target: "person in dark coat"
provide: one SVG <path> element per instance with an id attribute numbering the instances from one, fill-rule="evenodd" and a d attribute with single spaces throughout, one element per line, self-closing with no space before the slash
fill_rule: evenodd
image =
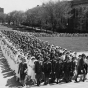
<path id="1" fill-rule="evenodd" d="M 56 70 L 55 72 L 56 67 L 56 63 L 57 61 L 55 59 L 55 58 L 51 60 L 52 67 L 51 68 L 51 83 L 54 83 L 56 78 Z"/>
<path id="2" fill-rule="evenodd" d="M 88 71 L 87 72 L 88 66 L 88 62 L 86 65 L 86 75 Z M 88 56 L 86 56 L 86 60 L 88 61 Z"/>
<path id="3" fill-rule="evenodd" d="M 84 54 L 82 54 L 83 62 L 83 83 L 86 79 L 87 71 L 87 63 L 85 62 L 86 58 L 86 55 Z"/>
<path id="4" fill-rule="evenodd" d="M 61 60 L 57 60 L 56 65 L 55 71 L 56 73 L 57 84 L 58 84 L 58 80 L 61 79 L 61 75 L 63 74 L 62 71 L 63 73 L 62 68 L 62 61 Z"/>
<path id="5" fill-rule="evenodd" d="M 85 56 L 84 54 L 80 55 L 79 54 L 79 58 L 77 66 L 77 73 L 75 81 L 77 82 L 77 79 L 79 75 L 83 75 L 83 77 L 82 81 L 86 80 L 85 79 L 85 72 L 86 74 L 85 67 L 86 67 L 85 64 L 84 60 Z"/>
<path id="6" fill-rule="evenodd" d="M 22 58 L 22 62 L 19 64 L 18 73 L 20 73 L 20 77 L 22 85 L 24 86 L 25 84 L 24 80 L 26 75 L 27 75 L 27 71 L 26 73 L 27 68 L 27 64 L 25 62 L 24 64 L 25 60 L 26 59 Z"/>
<path id="7" fill-rule="evenodd" d="M 45 85 L 50 82 L 49 81 L 49 80 L 51 72 L 51 68 L 52 64 L 51 65 L 50 58 L 48 56 L 45 62 L 44 60 L 43 68 L 45 76 L 45 80 L 44 83 Z"/>
<path id="8" fill-rule="evenodd" d="M 50 61 L 51 60 L 55 59 L 55 50 L 53 49 L 51 49 L 50 57 Z"/>
<path id="9" fill-rule="evenodd" d="M 70 72 L 70 77 L 69 79 L 71 82 L 74 75 L 75 66 L 74 57 L 72 57 L 70 63 L 70 70 L 69 68 Z"/>
<path id="10" fill-rule="evenodd" d="M 66 59 L 65 57 L 66 61 L 64 63 L 64 80 L 66 83 L 69 82 L 70 70 L 70 66 L 69 55 L 66 55 Z"/>
<path id="11" fill-rule="evenodd" d="M 37 86 L 39 86 L 41 82 L 42 73 L 43 71 L 43 67 L 41 63 L 39 62 L 41 61 L 36 61 L 35 64 L 35 70 L 37 82 Z"/>

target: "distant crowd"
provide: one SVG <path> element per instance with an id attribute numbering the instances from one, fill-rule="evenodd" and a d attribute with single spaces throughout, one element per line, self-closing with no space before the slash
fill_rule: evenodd
<path id="1" fill-rule="evenodd" d="M 28 34 L 32 34 L 36 37 L 88 37 L 88 33 L 51 33 L 53 34 L 45 33 L 35 33 L 31 32 Z"/>

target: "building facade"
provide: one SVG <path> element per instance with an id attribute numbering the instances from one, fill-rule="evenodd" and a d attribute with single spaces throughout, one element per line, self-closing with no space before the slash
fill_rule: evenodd
<path id="1" fill-rule="evenodd" d="M 0 24 L 3 23 L 4 19 L 4 8 L 1 8 L 0 6 Z"/>
<path id="2" fill-rule="evenodd" d="M 87 17 L 86 12 L 88 12 L 88 0 L 73 0 L 72 2 L 71 0 L 72 12 L 73 16 L 72 17 L 69 21 L 69 28 L 72 28 L 75 32 L 75 30 L 79 30 L 77 31 L 79 32 L 83 30 L 84 31 L 88 31 L 87 28 L 88 30 L 87 24 L 88 26 L 88 23 L 87 19 L 88 21 Z"/>
<path id="3" fill-rule="evenodd" d="M 1 8 L 0 6 L 0 13 L 4 13 L 4 8 Z"/>

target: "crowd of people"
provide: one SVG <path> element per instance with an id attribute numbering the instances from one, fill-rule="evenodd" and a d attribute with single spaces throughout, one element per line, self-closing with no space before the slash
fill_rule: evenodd
<path id="1" fill-rule="evenodd" d="M 56 83 L 60 82 L 60 80 L 67 82 L 65 83 L 70 82 L 74 79 L 77 83 L 77 79 L 79 74 L 83 74 L 83 78 L 82 81 L 85 81 L 87 73 L 87 64 L 88 56 L 84 55 L 86 54 L 79 55 L 77 58 L 77 53 L 73 51 L 69 51 L 66 49 L 59 46 L 50 45 L 48 41 L 45 42 L 39 39 L 32 35 L 28 35 L 27 33 L 23 33 L 15 31 L 10 31 L 2 30 L 2 32 L 6 37 L 10 39 L 10 40 L 17 49 L 21 49 L 25 56 L 26 54 L 27 56 L 27 60 L 22 59 L 22 57 L 21 56 L 22 61 L 19 65 L 19 71 L 18 71 L 20 74 L 20 79 L 22 82 L 22 84 L 25 84 L 27 79 L 29 78 L 34 80 L 35 79 L 38 86 L 39 86 L 41 82 L 44 82 L 45 85 L 51 83 Z M 25 61 L 29 61 L 27 63 L 28 64 L 24 64 Z M 28 70 L 28 65 L 31 69 Z M 29 60 L 30 61 L 32 61 L 30 64 Z M 33 61 L 33 65 L 32 63 Z M 22 81 L 23 80 L 25 81 Z"/>
<path id="2" fill-rule="evenodd" d="M 88 33 L 40 33 L 42 32 L 38 33 L 34 32 L 36 33 L 31 32 L 28 34 L 32 34 L 37 37 L 88 37 Z"/>
<path id="3" fill-rule="evenodd" d="M 40 33 L 42 32 L 38 33 L 34 32 L 35 33 L 31 32 L 28 34 L 31 34 L 37 37 L 88 37 L 88 33 Z"/>

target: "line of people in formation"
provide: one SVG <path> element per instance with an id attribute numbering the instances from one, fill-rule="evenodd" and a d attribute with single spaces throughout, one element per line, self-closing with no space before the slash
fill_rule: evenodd
<path id="1" fill-rule="evenodd" d="M 77 81 L 75 82 L 79 81 L 76 79 L 80 76 L 78 75 L 82 75 L 82 81 L 85 81 L 86 79 L 87 72 L 87 68 L 88 62 L 87 64 L 88 57 L 88 56 L 87 56 L 84 54 L 78 56 L 78 59 L 77 57 L 72 55 L 68 52 L 63 52 L 62 55 L 60 57 L 56 57 L 52 55 L 52 52 L 50 56 L 52 57 L 50 59 L 48 56 L 43 59 L 41 55 L 40 54 L 37 58 L 33 56 L 29 55 L 28 56 L 26 60 L 24 57 L 21 57 L 21 61 L 19 65 L 18 73 L 20 73 L 20 81 L 24 86 L 29 79 L 29 81 L 31 80 L 35 83 L 33 84 L 37 84 L 37 86 L 39 86 L 43 81 L 45 86 L 46 85 L 52 83 L 57 83 L 57 84 L 62 81 L 67 82 L 65 83 L 70 82 L 73 80 Z M 64 57 L 61 57 L 63 56 L 64 54 Z M 75 54 L 76 56 L 76 53 Z"/>
<path id="2" fill-rule="evenodd" d="M 67 50 L 57 46 L 51 45 L 47 42 L 45 42 L 33 36 L 27 35 L 27 34 L 14 31 L 4 31 L 6 30 L 2 31 L 15 45 L 22 49 L 22 52 L 24 52 L 24 56 L 27 52 L 28 54 L 27 59 L 24 58 L 26 57 L 20 57 L 21 59 L 21 63 L 20 61 L 19 66 L 18 73 L 20 73 L 20 80 L 24 86 L 24 83 L 25 85 L 27 79 L 32 79 L 34 83 L 37 83 L 37 85 L 40 85 L 41 82 L 44 81 L 44 84 L 56 82 L 56 83 L 60 82 L 60 79 L 62 79 L 66 82 L 72 81 L 72 79 L 75 79 L 76 82 L 79 74 L 83 74 L 83 80 L 84 82 L 87 72 L 87 68 L 88 60 L 87 62 L 88 56 L 84 55 L 86 54 L 79 55 L 79 57 L 75 56 L 78 54 L 76 52 L 70 51 Z M 32 57 L 33 56 L 35 57 Z M 27 63 L 24 63 L 25 62 Z"/>

